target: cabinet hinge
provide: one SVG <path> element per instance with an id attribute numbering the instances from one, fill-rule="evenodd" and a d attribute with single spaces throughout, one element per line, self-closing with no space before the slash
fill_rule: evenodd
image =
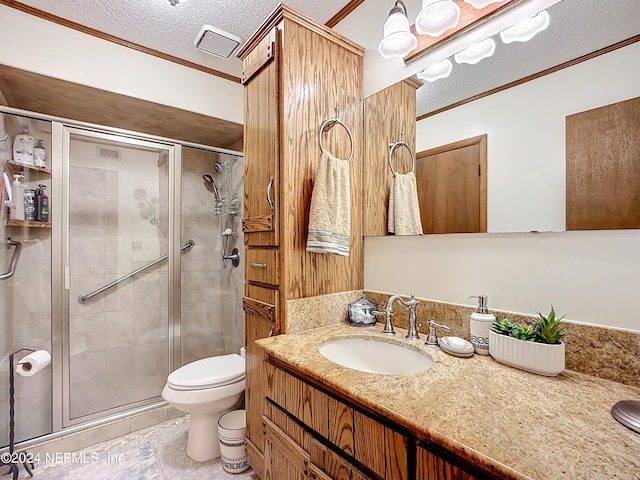
<path id="1" fill-rule="evenodd" d="M 481 174 L 481 166 L 482 165 L 478 164 L 478 175 L 480 178 Z"/>

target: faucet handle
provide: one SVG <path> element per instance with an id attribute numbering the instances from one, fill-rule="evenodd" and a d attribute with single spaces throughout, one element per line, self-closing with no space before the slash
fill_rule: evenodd
<path id="1" fill-rule="evenodd" d="M 430 320 L 428 326 L 429 324 L 429 331 L 425 345 L 429 347 L 438 347 L 439 345 L 437 334 L 437 330 L 438 328 L 442 329 L 446 331 L 450 331 L 450 328 L 448 326 L 436 323 L 434 320 Z"/>
<path id="2" fill-rule="evenodd" d="M 384 312 L 376 311 L 372 311 L 372 313 L 376 316 L 385 316 L 386 319 L 385 326 L 382 332 L 384 334 L 391 334 L 395 335 L 395 333 L 396 333 L 394 329 L 391 320 L 392 315 L 393 317 L 393 312 L 389 309 L 388 309 Z"/>

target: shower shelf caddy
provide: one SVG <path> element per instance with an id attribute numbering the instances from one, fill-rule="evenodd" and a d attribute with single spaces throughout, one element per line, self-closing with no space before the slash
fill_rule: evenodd
<path id="1" fill-rule="evenodd" d="M 6 160 L 5 164 L 7 172 L 11 177 L 15 174 L 21 174 L 26 170 L 51 175 L 51 170 L 46 168 L 22 164 L 11 160 Z M 43 222 L 11 219 L 7 218 L 4 223 L 5 226 L 10 227 L 44 228 L 49 230 L 51 227 L 51 222 Z"/>

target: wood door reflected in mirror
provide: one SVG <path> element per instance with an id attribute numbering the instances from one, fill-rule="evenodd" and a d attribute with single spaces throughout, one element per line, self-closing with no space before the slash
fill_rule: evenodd
<path id="1" fill-rule="evenodd" d="M 416 155 L 416 172 L 421 218 L 424 233 L 481 233 L 487 231 L 487 135 L 482 135 L 421 152 Z"/>
<path id="2" fill-rule="evenodd" d="M 566 222 L 567 230 L 633 229 L 640 228 L 640 97 L 572 115 L 566 117 Z"/>

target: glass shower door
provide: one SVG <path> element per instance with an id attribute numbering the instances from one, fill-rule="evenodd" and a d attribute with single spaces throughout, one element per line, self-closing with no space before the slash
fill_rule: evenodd
<path id="1" fill-rule="evenodd" d="M 78 423 L 158 401 L 170 369 L 169 348 L 169 265 L 168 258 L 170 233 L 169 222 L 169 165 L 174 153 L 173 146 L 103 133 L 67 128 L 63 143 L 65 166 L 67 224 L 63 229 L 66 240 L 66 286 L 68 294 L 64 338 L 63 392 L 68 392 L 68 401 L 63 402 L 65 426 Z"/>

